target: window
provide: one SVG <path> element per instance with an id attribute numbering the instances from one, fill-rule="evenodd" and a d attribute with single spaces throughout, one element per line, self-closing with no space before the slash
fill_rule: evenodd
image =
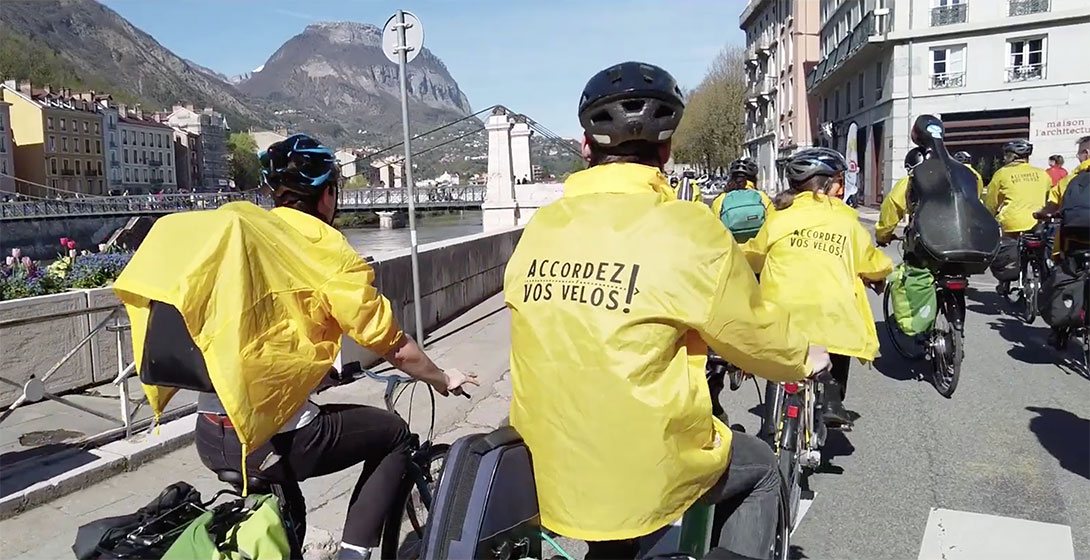
<path id="1" fill-rule="evenodd" d="M 55 126 L 54 119 L 53 117 L 47 117 L 47 129 L 50 130 L 54 130 Z"/>
<path id="2" fill-rule="evenodd" d="M 823 109 L 822 113 L 824 122 L 831 120 L 831 116 L 829 106 L 829 97 L 824 97 L 823 100 Z"/>
<path id="3" fill-rule="evenodd" d="M 96 140 L 96 154 L 101 154 L 102 152 L 102 145 L 101 140 Z"/>
<path id="4" fill-rule="evenodd" d="M 66 174 L 70 173 L 69 159 L 63 159 L 62 162 L 62 174 Z"/>
<path id="5" fill-rule="evenodd" d="M 85 133 L 89 133 L 89 121 L 83 121 L 83 132 Z"/>
<path id="6" fill-rule="evenodd" d="M 142 146 L 146 146 L 146 135 L 143 131 L 140 134 L 140 145 Z"/>
<path id="7" fill-rule="evenodd" d="M 961 87 L 965 86 L 965 49 L 964 45 L 931 48 L 931 89 L 940 89 Z"/>
<path id="8" fill-rule="evenodd" d="M 76 119 L 72 119 L 71 123 L 71 127 L 73 132 L 78 132 L 78 123 Z"/>
<path id="9" fill-rule="evenodd" d="M 69 151 L 68 142 L 68 137 L 62 137 L 62 150 L 63 152 L 67 152 Z"/>
<path id="10" fill-rule="evenodd" d="M 85 139 L 84 144 L 85 149 L 85 153 L 91 154 L 90 145 L 90 141 L 89 139 Z"/>
<path id="11" fill-rule="evenodd" d="M 172 154 L 168 152 L 166 155 L 167 164 L 168 166 L 172 166 Z"/>
<path id="12" fill-rule="evenodd" d="M 875 96 L 876 102 L 882 98 L 883 94 L 883 69 L 882 62 L 878 60 L 877 64 L 875 76 Z"/>
<path id="13" fill-rule="evenodd" d="M 80 146 L 79 139 L 74 137 L 73 142 L 73 150 L 76 154 L 80 152 Z"/>
<path id="14" fill-rule="evenodd" d="M 123 159 L 124 163 L 128 164 L 129 162 L 129 152 L 127 149 L 123 149 Z"/>
<path id="15" fill-rule="evenodd" d="M 141 154 L 141 163 L 143 164 L 147 164 L 147 151 L 142 149 Z"/>
<path id="16" fill-rule="evenodd" d="M 6 139 L 4 136 L 0 136 L 0 153 L 6 153 L 7 149 L 6 148 Z"/>
<path id="17" fill-rule="evenodd" d="M 130 169 L 129 168 L 125 168 L 124 173 L 124 179 L 127 183 L 131 181 Z"/>
<path id="18" fill-rule="evenodd" d="M 85 163 L 85 169 L 88 175 L 89 174 L 90 174 L 92 170 L 92 165 L 90 160 L 86 160 Z"/>
<path id="19" fill-rule="evenodd" d="M 5 176 L 8 172 L 7 168 L 6 159 L 0 159 L 0 173 L 5 174 Z"/>
<path id="20" fill-rule="evenodd" d="M 99 122 L 95 122 L 94 127 L 94 133 L 96 134 L 100 134 L 101 132 L 101 127 Z"/>
<path id="21" fill-rule="evenodd" d="M 1045 65 L 1044 60 L 1044 38 L 1029 38 L 1023 39 L 1009 40 L 1007 72 L 1006 78 L 1007 82 L 1034 80 L 1043 78 Z"/>
<path id="22" fill-rule="evenodd" d="M 163 147 L 163 135 L 161 134 L 159 135 L 158 136 L 158 147 L 161 148 Z"/>
<path id="23" fill-rule="evenodd" d="M 851 113 L 852 103 L 852 85 L 849 80 L 845 85 L 845 114 Z"/>
<path id="24" fill-rule="evenodd" d="M 5 128 L 3 117 L 4 116 L 0 115 L 0 131 L 4 130 Z"/>
<path id="25" fill-rule="evenodd" d="M 51 174 L 57 174 L 57 159 L 55 158 L 51 158 L 50 161 L 50 170 Z"/>
<path id="26" fill-rule="evenodd" d="M 839 117 L 840 105 L 840 91 L 841 90 L 837 89 L 834 94 L 834 101 L 833 105 L 834 111 L 834 117 Z"/>
<path id="27" fill-rule="evenodd" d="M 97 171 L 99 176 L 103 176 L 103 162 L 99 161 L 97 163 Z"/>
<path id="28" fill-rule="evenodd" d="M 143 182 L 147 182 L 149 181 L 148 176 L 148 171 L 147 169 L 143 169 L 143 174 L 142 172 L 143 178 Z"/>
<path id="29" fill-rule="evenodd" d="M 860 73 L 858 77 L 858 100 L 857 109 L 863 109 L 865 105 L 865 77 L 864 73 Z"/>

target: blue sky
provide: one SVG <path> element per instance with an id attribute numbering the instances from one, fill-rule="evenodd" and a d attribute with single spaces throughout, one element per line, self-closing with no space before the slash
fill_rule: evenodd
<path id="1" fill-rule="evenodd" d="M 101 0 L 177 54 L 225 74 L 234 75 L 260 67 L 277 48 L 311 22 L 349 20 L 380 25 L 399 7 L 414 12 L 423 22 L 426 46 L 444 61 L 475 109 L 501 103 L 538 121 L 563 136 L 579 136 L 576 105 L 583 84 L 595 72 L 614 62 L 637 60 L 658 64 L 672 73 L 685 88 L 698 84 L 716 53 L 726 44 L 742 45 L 745 39 L 737 24 L 746 0 L 447 0 L 406 0 L 402 2 L 369 0 Z"/>

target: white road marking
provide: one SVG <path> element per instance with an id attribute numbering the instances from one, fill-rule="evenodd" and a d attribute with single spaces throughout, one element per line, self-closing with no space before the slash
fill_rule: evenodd
<path id="1" fill-rule="evenodd" d="M 807 499 L 801 499 L 798 509 L 794 526 L 792 527 L 791 534 L 793 535 L 800 525 L 803 519 L 816 498 L 816 492 L 813 498 Z"/>
<path id="2" fill-rule="evenodd" d="M 931 508 L 917 560 L 1025 560 L 1029 559 L 1074 560 L 1074 551 L 1070 526 L 945 509 Z"/>

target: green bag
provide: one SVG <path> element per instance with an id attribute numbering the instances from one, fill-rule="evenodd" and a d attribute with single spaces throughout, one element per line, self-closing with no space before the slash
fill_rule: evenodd
<path id="1" fill-rule="evenodd" d="M 278 499 L 271 493 L 246 497 L 241 508 L 237 507 L 237 502 L 218 507 L 201 515 L 186 528 L 161 559 L 165 560 L 288 560 L 290 553 L 288 538 L 281 519 Z M 213 535 L 213 525 L 223 521 L 226 516 L 235 516 L 242 515 L 241 521 L 230 523 L 222 535 Z"/>
<path id="2" fill-rule="evenodd" d="M 737 242 L 741 243 L 755 237 L 765 222 L 765 208 L 760 193 L 751 189 L 738 189 L 727 193 L 724 198 L 720 212 L 720 220 L 731 232 Z"/>
<path id="3" fill-rule="evenodd" d="M 937 308 L 937 302 L 933 275 L 928 269 L 912 267 L 903 263 L 894 270 L 889 279 L 894 316 L 901 331 L 908 335 L 914 335 L 929 331 L 935 319 Z"/>

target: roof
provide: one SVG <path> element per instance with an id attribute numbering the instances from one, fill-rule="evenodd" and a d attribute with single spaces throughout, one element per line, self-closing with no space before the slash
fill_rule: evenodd
<path id="1" fill-rule="evenodd" d="M 166 130 L 173 130 L 172 127 L 145 118 L 141 119 L 136 118 L 135 115 L 131 115 L 125 116 L 120 116 L 119 121 L 124 124 L 154 128 Z"/>

